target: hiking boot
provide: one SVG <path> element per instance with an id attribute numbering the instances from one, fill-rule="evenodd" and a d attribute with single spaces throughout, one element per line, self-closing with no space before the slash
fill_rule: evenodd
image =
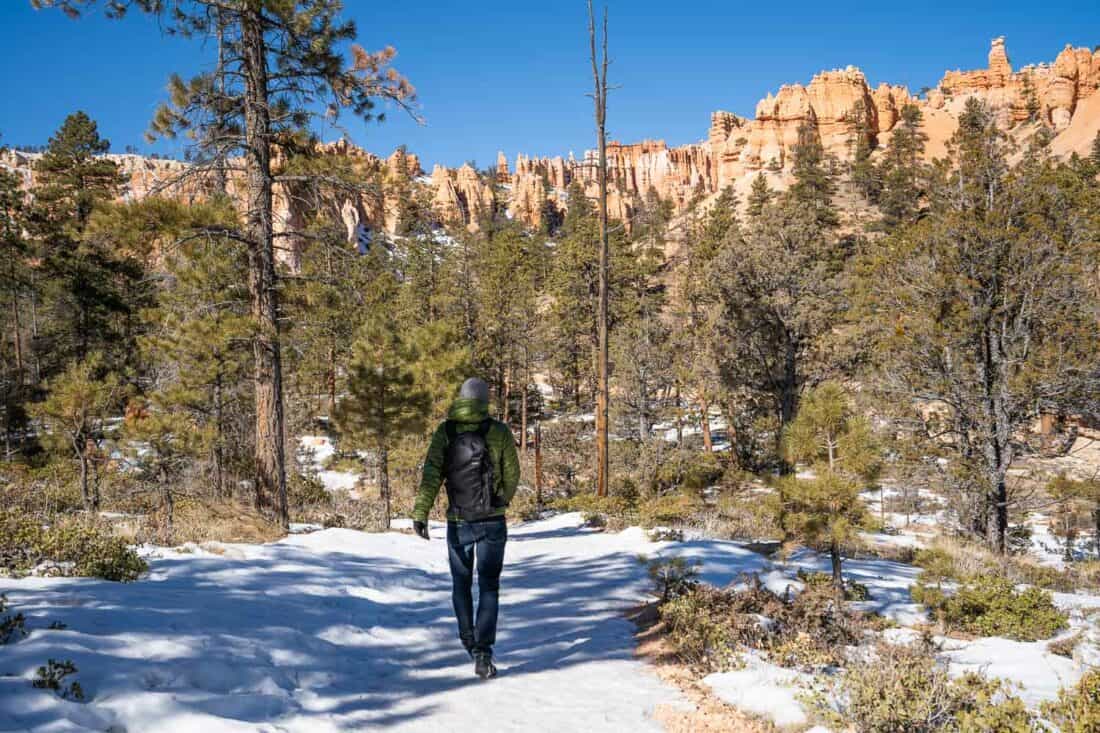
<path id="1" fill-rule="evenodd" d="M 492 657 L 490 653 L 480 652 L 475 655 L 475 673 L 482 679 L 488 679 L 496 676 L 497 670 L 492 661 Z"/>
<path id="2" fill-rule="evenodd" d="M 474 660 L 476 657 L 473 640 L 462 639 L 462 644 L 465 649 L 471 660 Z"/>

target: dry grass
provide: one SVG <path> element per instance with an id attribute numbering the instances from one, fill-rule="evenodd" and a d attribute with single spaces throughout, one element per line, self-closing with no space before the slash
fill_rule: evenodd
<path id="1" fill-rule="evenodd" d="M 279 525 L 258 512 L 249 504 L 231 499 L 218 500 L 182 497 L 176 502 L 171 537 L 166 536 L 164 515 L 159 511 L 144 515 L 126 516 L 111 520 L 112 527 L 116 533 L 135 543 L 152 543 L 177 545 L 189 542 L 262 543 L 274 541 L 283 537 L 285 533 Z"/>
<path id="2" fill-rule="evenodd" d="M 628 617 L 639 628 L 635 636 L 637 642 L 636 655 L 653 666 L 656 674 L 661 680 L 678 688 L 690 703 L 690 707 L 659 703 L 654 712 L 654 718 L 670 733 L 775 733 L 778 729 L 769 722 L 758 719 L 718 699 L 704 683 L 686 666 L 679 662 L 672 646 L 667 639 L 664 625 L 660 623 L 657 603 L 651 603 L 632 609 Z"/>

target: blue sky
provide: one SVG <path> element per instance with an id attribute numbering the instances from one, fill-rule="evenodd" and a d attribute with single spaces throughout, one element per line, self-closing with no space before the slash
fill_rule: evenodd
<path id="1" fill-rule="evenodd" d="M 967 2 L 769 2 L 610 0 L 611 83 L 619 85 L 609 100 L 609 134 L 625 142 L 658 137 L 676 145 L 704 138 L 712 110 L 723 109 L 751 116 L 757 100 L 783 83 L 808 81 L 817 70 L 856 65 L 872 80 L 906 84 L 914 91 L 937 82 L 946 68 L 984 68 L 990 39 L 1005 34 L 1013 66 L 1053 59 L 1065 43 L 1093 47 L 1100 42 L 1100 4 L 1093 0 Z M 593 141 L 583 0 L 489 0 L 384 2 L 345 0 L 346 14 L 356 20 L 362 45 L 374 49 L 390 43 L 398 49 L 397 66 L 417 87 L 426 124 L 419 127 L 396 110 L 384 124 L 348 124 L 353 141 L 383 155 L 402 143 L 421 156 L 426 168 L 436 161 L 453 166 L 472 159 L 482 166 L 494 162 L 499 148 L 513 161 L 517 152 L 539 155 L 579 153 Z M 137 15 L 120 22 L 106 20 L 97 12 L 75 22 L 56 11 L 33 11 L 28 0 L 0 0 L 0 144 L 42 144 L 70 111 L 82 108 L 97 120 L 116 151 L 133 144 L 144 152 L 179 153 L 172 145 L 147 146 L 141 136 L 172 71 L 193 72 L 209 61 L 213 50 L 198 43 L 163 37 L 152 20 Z"/>

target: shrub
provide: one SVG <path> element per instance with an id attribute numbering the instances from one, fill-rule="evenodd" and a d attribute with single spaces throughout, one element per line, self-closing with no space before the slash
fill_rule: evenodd
<path id="1" fill-rule="evenodd" d="M 807 586 L 817 590 L 833 592 L 833 579 L 829 573 L 819 572 L 810 572 L 800 569 L 797 574 L 798 579 Z M 844 596 L 847 601 L 865 601 L 870 598 L 870 594 L 866 586 L 852 580 L 844 580 Z"/>
<path id="2" fill-rule="evenodd" d="M 672 600 L 661 608 L 661 618 L 666 626 L 669 639 L 683 662 L 701 671 L 721 671 L 735 666 L 738 646 L 749 638 L 757 635 L 762 638 L 766 633 L 761 627 L 758 634 L 754 633 L 753 626 L 760 626 L 759 620 L 746 624 L 743 618 L 729 611 L 729 593 L 709 586 L 700 586 Z"/>
<path id="3" fill-rule="evenodd" d="M 21 613 L 4 615 L 8 608 L 6 595 L 0 594 L 0 645 L 6 644 L 10 642 L 15 638 L 25 636 L 27 633 L 25 629 L 25 616 Z"/>
<path id="4" fill-rule="evenodd" d="M 508 514 L 514 517 L 518 517 L 522 521 L 532 521 L 539 518 L 541 511 L 544 507 L 537 504 L 535 492 L 524 487 L 520 487 L 517 491 L 509 507 Z"/>
<path id="5" fill-rule="evenodd" d="M 780 505 L 778 492 L 746 491 L 722 493 L 717 502 L 717 511 L 704 513 L 702 519 L 707 535 L 730 539 L 753 540 L 779 539 L 784 535 L 778 520 Z"/>
<path id="6" fill-rule="evenodd" d="M 296 472 L 288 472 L 287 481 L 288 504 L 293 511 L 304 507 L 327 506 L 331 504 L 331 496 L 322 483 L 315 475 Z"/>
<path id="7" fill-rule="evenodd" d="M 113 535 L 106 525 L 88 520 L 61 520 L 45 527 L 32 518 L 9 511 L 0 511 L 0 566 L 9 571 L 19 573 L 28 571 L 45 562 L 55 563 L 54 570 L 61 574 L 96 577 L 116 581 L 135 581 L 147 568 L 146 564 L 123 538 Z"/>
<path id="8" fill-rule="evenodd" d="M 828 724 L 840 729 L 852 727 L 862 733 L 931 733 L 940 731 L 1026 733 L 1032 731 L 1032 721 L 1022 702 L 1006 692 L 1001 682 L 987 680 L 973 673 L 953 681 L 943 666 L 937 663 L 931 645 L 925 642 L 911 647 L 880 644 L 869 657 L 853 664 L 839 680 L 833 704 L 822 694 L 812 696 L 811 702 Z"/>
<path id="9" fill-rule="evenodd" d="M 84 694 L 79 682 L 75 681 L 68 684 L 63 684 L 65 678 L 76 673 L 77 669 L 71 660 L 67 660 L 60 662 L 50 658 L 47 664 L 38 668 L 32 686 L 38 689 L 47 689 L 53 691 L 64 699 L 69 699 L 80 701 L 84 700 Z"/>
<path id="10" fill-rule="evenodd" d="M 682 449 L 672 451 L 662 456 L 652 477 L 654 493 L 659 493 L 671 490 L 681 490 L 698 492 L 719 482 L 722 477 L 724 470 L 718 454 L 703 451 Z"/>
<path id="11" fill-rule="evenodd" d="M 809 588 L 795 596 L 785 594 L 781 596 L 769 590 L 755 576 L 748 579 L 742 590 L 718 589 L 700 584 L 662 606 L 661 616 L 668 629 L 669 638 L 684 661 L 695 667 L 713 671 L 733 664 L 739 647 L 747 647 L 767 652 L 771 659 L 779 665 L 794 667 L 817 667 L 841 664 L 845 661 L 846 647 L 862 639 L 864 628 L 863 616 L 849 611 L 837 603 L 831 587 L 826 589 Z"/>
<path id="12" fill-rule="evenodd" d="M 1093 670 L 1086 673 L 1074 688 L 1061 690 L 1057 701 L 1043 704 L 1042 714 L 1063 733 L 1100 733 L 1100 671 Z"/>
<path id="13" fill-rule="evenodd" d="M 1077 632 L 1068 636 L 1048 642 L 1047 648 L 1050 653 L 1068 658 L 1072 658 L 1075 649 L 1082 638 L 1082 632 Z"/>
<path id="14" fill-rule="evenodd" d="M 702 506 L 698 499 L 681 492 L 676 492 L 654 498 L 641 504 L 639 508 L 639 520 L 643 527 L 682 524 L 691 521 Z"/>
<path id="15" fill-rule="evenodd" d="M 1064 570 L 1042 565 L 1026 557 L 1008 557 L 995 555 L 986 549 L 974 544 L 941 538 L 931 547 L 915 552 L 914 563 L 925 570 L 929 581 L 938 583 L 948 580 L 967 582 L 982 576 L 999 576 L 1018 584 L 1026 584 L 1061 592 L 1072 592 L 1081 587 L 1096 587 L 1100 582 L 1100 575 L 1095 564 L 1085 563 L 1075 564 Z"/>
<path id="16" fill-rule="evenodd" d="M 649 560 L 641 559 L 646 562 L 648 574 L 653 584 L 655 592 L 659 597 L 662 604 L 688 593 L 698 586 L 699 565 L 698 561 L 688 561 L 679 555 L 666 559 L 660 558 Z"/>
<path id="17" fill-rule="evenodd" d="M 553 508 L 567 512 L 580 512 L 586 514 L 599 514 L 607 516 L 623 516 L 627 511 L 627 504 L 621 497 L 613 496 L 599 496 L 593 493 L 581 493 L 568 497 L 563 497 L 552 501 Z"/>
<path id="18" fill-rule="evenodd" d="M 945 628 L 983 636 L 1000 636 L 1021 641 L 1035 641 L 1051 637 L 1067 625 L 1067 616 L 1056 608 L 1049 592 L 1033 587 L 1018 591 L 1010 580 L 996 576 L 981 576 L 961 585 L 952 595 L 938 587 L 927 586 L 920 582 L 911 589 L 914 600 L 929 607 Z"/>

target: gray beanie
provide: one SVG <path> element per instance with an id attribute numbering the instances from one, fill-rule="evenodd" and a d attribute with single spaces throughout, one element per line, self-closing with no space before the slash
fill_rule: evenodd
<path id="1" fill-rule="evenodd" d="M 474 399 L 485 403 L 489 403 L 489 387 L 485 381 L 475 377 L 468 379 L 462 384 L 459 394 L 460 398 Z"/>

